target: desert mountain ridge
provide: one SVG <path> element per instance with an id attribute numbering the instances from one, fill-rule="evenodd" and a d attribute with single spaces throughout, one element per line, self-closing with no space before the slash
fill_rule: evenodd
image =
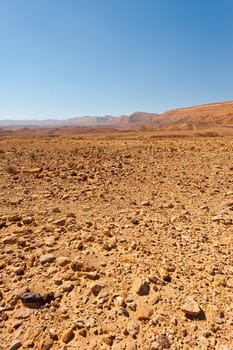
<path id="1" fill-rule="evenodd" d="M 66 127 L 103 127 L 126 128 L 151 128 L 160 129 L 183 130 L 193 130 L 208 127 L 220 126 L 233 127 L 233 101 L 226 102 L 219 102 L 169 110 L 161 114 L 141 112 L 135 112 L 130 115 L 114 116 L 109 115 L 103 116 L 89 116 L 77 117 L 60 120 L 56 119 L 38 120 L 0 120 L 0 127 Z"/>

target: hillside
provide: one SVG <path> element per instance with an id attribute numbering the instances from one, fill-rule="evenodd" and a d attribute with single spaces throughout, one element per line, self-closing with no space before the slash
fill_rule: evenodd
<path id="1" fill-rule="evenodd" d="M 186 108 L 182 108 L 168 111 L 162 114 L 159 119 L 160 127 L 163 128 L 169 128 L 173 127 L 188 129 L 196 129 L 205 127 L 216 126 L 222 126 L 233 125 L 233 102 L 216 103 L 202 105 Z"/>
<path id="2" fill-rule="evenodd" d="M 124 115 L 116 117 L 110 115 L 104 116 L 90 116 L 78 117 L 62 120 L 54 120 L 50 119 L 46 120 L 0 120 L 0 127 L 53 127 L 58 128 L 66 126 L 69 127 L 101 127 L 124 128 L 144 128 L 178 130 L 194 130 L 212 127 L 233 127 L 233 101 L 228 102 L 215 103 L 176 109 L 167 111 L 162 114 L 140 112 L 136 112 L 130 115 Z"/>

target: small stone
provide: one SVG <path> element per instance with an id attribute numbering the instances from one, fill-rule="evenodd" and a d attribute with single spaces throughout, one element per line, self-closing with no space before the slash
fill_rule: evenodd
<path id="1" fill-rule="evenodd" d="M 219 222 L 224 219 L 219 215 L 215 215 L 217 216 L 213 216 L 212 219 L 213 222 Z"/>
<path id="2" fill-rule="evenodd" d="M 31 348 L 33 348 L 35 345 L 34 341 L 31 339 L 26 339 L 28 340 L 24 341 L 24 345 L 26 349 Z"/>
<path id="3" fill-rule="evenodd" d="M 171 324 L 174 324 L 172 325 L 177 326 L 178 325 L 178 321 L 176 317 L 175 316 L 171 318 Z"/>
<path id="4" fill-rule="evenodd" d="M 12 344 L 10 346 L 9 350 L 15 350 L 19 349 L 22 345 L 21 341 L 19 340 L 14 340 Z"/>
<path id="5" fill-rule="evenodd" d="M 34 222 L 34 218 L 30 216 L 26 217 L 22 219 L 23 223 L 23 224 L 28 225 L 32 224 Z"/>
<path id="6" fill-rule="evenodd" d="M 20 267 L 18 267 L 14 269 L 14 271 L 17 276 L 21 276 L 24 275 L 24 269 Z"/>
<path id="7" fill-rule="evenodd" d="M 48 292 L 50 293 L 45 293 L 43 297 L 45 305 L 47 303 L 49 303 L 55 299 L 54 293 L 52 292 Z"/>
<path id="8" fill-rule="evenodd" d="M 108 345 L 111 346 L 112 346 L 114 337 L 111 335 L 107 335 L 102 337 L 102 342 L 103 342 Z"/>
<path id="9" fill-rule="evenodd" d="M 77 271 L 81 271 L 83 267 L 83 263 L 80 259 L 76 258 L 76 259 L 72 261 L 71 265 L 71 269 L 76 272 Z"/>
<path id="10" fill-rule="evenodd" d="M 126 345 L 125 350 L 137 350 L 137 344 L 136 346 L 135 342 L 131 341 L 127 341 Z"/>
<path id="11" fill-rule="evenodd" d="M 55 241 L 54 237 L 45 237 L 44 242 L 45 245 L 51 247 L 53 247 L 55 245 Z"/>
<path id="12" fill-rule="evenodd" d="M 74 323 L 74 328 L 77 329 L 81 329 L 85 328 L 85 324 L 83 320 L 81 319 L 77 319 Z"/>
<path id="13" fill-rule="evenodd" d="M 83 250 L 84 246 L 84 243 L 81 241 L 79 241 L 76 246 L 78 250 Z"/>
<path id="14" fill-rule="evenodd" d="M 9 236 L 5 237 L 2 241 L 2 243 L 6 245 L 7 244 L 13 244 L 17 242 L 17 241 L 16 237 L 12 236 Z"/>
<path id="15" fill-rule="evenodd" d="M 68 214 L 67 212 L 67 217 L 70 218 L 76 218 L 76 214 L 73 212 L 69 212 Z"/>
<path id="16" fill-rule="evenodd" d="M 139 332 L 139 323 L 134 321 L 131 321 L 127 326 L 127 331 L 130 336 L 135 337 Z"/>
<path id="17" fill-rule="evenodd" d="M 40 260 L 41 264 L 44 264 L 53 262 L 55 260 L 55 256 L 52 254 L 48 254 L 50 253 L 46 254 L 40 256 Z"/>
<path id="18" fill-rule="evenodd" d="M 160 345 L 157 341 L 153 341 L 151 344 L 150 349 L 153 350 L 157 350 L 161 349 Z"/>
<path id="19" fill-rule="evenodd" d="M 54 207 L 52 210 L 53 213 L 60 213 L 61 211 L 58 207 Z"/>
<path id="20" fill-rule="evenodd" d="M 129 308 L 130 309 L 135 312 L 137 307 L 137 304 L 136 303 L 132 301 L 133 302 L 130 302 L 127 304 Z"/>
<path id="21" fill-rule="evenodd" d="M 69 264 L 71 261 L 69 257 L 59 256 L 61 257 L 58 257 L 56 261 L 59 266 L 63 267 Z"/>
<path id="22" fill-rule="evenodd" d="M 137 307 L 136 312 L 136 316 L 138 320 L 149 320 L 153 314 L 154 310 L 153 309 L 151 306 L 145 303 L 140 303 Z"/>
<path id="23" fill-rule="evenodd" d="M 63 292 L 69 292 L 73 290 L 74 286 L 74 285 L 73 283 L 69 281 L 65 281 L 62 286 L 61 288 Z"/>
<path id="24" fill-rule="evenodd" d="M 50 328 L 48 332 L 49 332 L 49 334 L 50 338 L 56 341 L 57 339 L 58 341 L 58 336 L 56 330 L 52 328 Z"/>
<path id="25" fill-rule="evenodd" d="M 96 272 L 98 271 L 89 271 L 91 272 L 86 272 L 84 276 L 89 279 L 94 280 L 98 280 L 100 277 L 98 273 Z"/>
<path id="26" fill-rule="evenodd" d="M 208 338 L 213 334 L 208 330 L 204 330 L 206 331 L 203 331 L 203 337 Z"/>
<path id="27" fill-rule="evenodd" d="M 181 308 L 181 310 L 186 314 L 184 315 L 190 316 L 194 316 L 194 317 L 199 315 L 201 311 L 201 310 L 198 303 L 191 297 L 189 297 L 191 296 L 187 297 L 185 303 Z"/>
<path id="28" fill-rule="evenodd" d="M 62 340 L 64 343 L 68 343 L 69 342 L 73 339 L 75 335 L 73 331 L 73 329 L 69 329 L 65 331 L 62 336 Z"/>
<path id="29" fill-rule="evenodd" d="M 162 280 L 166 282 L 170 282 L 171 281 L 171 277 L 170 273 L 168 269 L 164 267 L 163 267 L 159 270 L 159 274 Z"/>
<path id="30" fill-rule="evenodd" d="M 12 215 L 8 217 L 8 220 L 11 222 L 16 222 L 21 221 L 22 217 L 20 215 L 14 214 L 16 215 Z"/>
<path id="31" fill-rule="evenodd" d="M 64 226 L 66 223 L 66 218 L 62 218 L 56 221 L 55 222 L 56 225 L 59 226 Z"/>
<path id="32" fill-rule="evenodd" d="M 126 306 L 126 304 L 123 297 L 121 296 L 117 296 L 114 300 L 115 307 L 116 306 L 120 308 L 122 307 L 125 308 Z"/>
<path id="33" fill-rule="evenodd" d="M 97 296 L 102 288 L 102 286 L 98 284 L 93 284 L 91 288 L 91 290 L 95 297 L 96 296 Z"/>
<path id="34" fill-rule="evenodd" d="M 0 270 L 4 269 L 5 268 L 7 264 L 6 265 L 6 261 L 0 261 Z"/>
<path id="35" fill-rule="evenodd" d="M 132 292 L 141 296 L 148 295 L 150 290 L 150 288 L 148 282 L 145 280 L 140 278 L 136 278 L 134 282 L 133 283 L 132 288 Z"/>
<path id="36" fill-rule="evenodd" d="M 52 348 L 53 344 L 54 344 L 53 339 L 49 338 L 51 337 L 46 337 L 43 342 L 41 348 L 41 350 L 48 350 Z"/>
<path id="37" fill-rule="evenodd" d="M 14 313 L 14 317 L 17 319 L 26 319 L 30 317 L 32 310 L 31 310 L 27 308 L 19 308 L 21 309 L 16 309 Z"/>
<path id="38" fill-rule="evenodd" d="M 78 332 L 79 334 L 80 335 L 83 337 L 86 337 L 87 333 L 86 329 L 82 329 Z"/>
<path id="39" fill-rule="evenodd" d="M 168 338 L 166 336 L 162 335 L 160 338 L 159 342 L 160 344 L 160 348 L 163 349 L 168 349 L 170 348 L 170 344 Z"/>
<path id="40" fill-rule="evenodd" d="M 61 285 L 62 285 L 62 278 L 59 276 L 55 276 L 54 279 L 54 284 L 58 286 Z"/>
<path id="41" fill-rule="evenodd" d="M 149 200 L 145 200 L 140 204 L 143 206 L 150 206 L 151 205 Z"/>
<path id="42" fill-rule="evenodd" d="M 36 174 L 42 172 L 43 169 L 41 167 L 37 167 L 35 168 L 29 169 L 29 173 L 34 174 Z"/>
<path id="43" fill-rule="evenodd" d="M 27 243 L 26 239 L 25 239 L 21 237 L 19 239 L 18 237 L 17 244 L 19 247 L 26 247 Z"/>
<path id="44" fill-rule="evenodd" d="M 89 328 L 93 328 L 94 327 L 96 322 L 95 323 L 95 318 L 94 317 L 90 317 L 87 324 L 85 325 Z"/>

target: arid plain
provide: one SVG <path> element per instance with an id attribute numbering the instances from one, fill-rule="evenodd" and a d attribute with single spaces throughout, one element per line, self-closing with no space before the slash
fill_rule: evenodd
<path id="1" fill-rule="evenodd" d="M 71 134 L 61 135 L 26 130 L 0 139 L 0 307 L 0 349 L 73 350 L 83 349 L 92 350 L 107 349 L 119 350 L 152 349 L 207 349 L 228 350 L 233 349 L 233 206 L 233 136 L 213 133 L 159 134 L 152 131 L 111 133 L 76 133 L 75 128 Z"/>

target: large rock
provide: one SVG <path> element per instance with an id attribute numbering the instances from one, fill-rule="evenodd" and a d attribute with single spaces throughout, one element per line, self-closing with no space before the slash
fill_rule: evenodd
<path id="1" fill-rule="evenodd" d="M 65 330 L 62 336 L 62 340 L 64 343 L 68 343 L 73 339 L 75 335 L 73 329 L 68 329 L 66 330 Z"/>
<path id="2" fill-rule="evenodd" d="M 188 296 L 185 301 L 185 303 L 181 306 L 181 310 L 188 316 L 192 316 L 196 317 L 200 315 L 201 311 L 201 310 L 198 303 L 190 296 Z"/>
<path id="3" fill-rule="evenodd" d="M 21 341 L 19 340 L 14 340 L 9 349 L 10 350 L 15 350 L 19 349 L 22 345 Z"/>
<path id="4" fill-rule="evenodd" d="M 31 308 L 39 308 L 45 304 L 44 298 L 39 294 L 34 293 L 30 292 L 25 292 L 20 295 L 20 298 L 23 304 L 28 307 Z"/>
<path id="5" fill-rule="evenodd" d="M 133 283 L 132 288 L 132 292 L 141 296 L 148 295 L 150 290 L 150 287 L 148 282 L 144 279 L 140 278 L 136 278 L 134 282 Z"/>
<path id="6" fill-rule="evenodd" d="M 53 262 L 55 260 L 55 256 L 52 254 L 47 253 L 49 254 L 44 254 L 40 256 L 40 260 L 41 264 L 44 264 Z"/>

